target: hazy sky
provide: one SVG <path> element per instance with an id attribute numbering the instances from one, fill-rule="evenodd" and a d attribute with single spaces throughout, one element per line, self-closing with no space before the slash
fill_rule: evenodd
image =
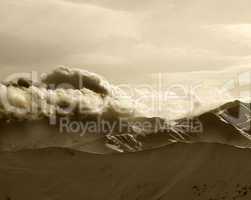
<path id="1" fill-rule="evenodd" d="M 20 71 L 35 69 L 44 70 L 54 66 L 65 65 L 80 67 L 103 74 L 109 78 L 136 77 L 141 72 L 170 72 L 204 70 L 219 70 L 241 64 L 248 64 L 251 59 L 251 0 L 245 0 L 34 0 L 0 0 L 0 63 L 1 71 L 14 71 L 18 66 Z"/>

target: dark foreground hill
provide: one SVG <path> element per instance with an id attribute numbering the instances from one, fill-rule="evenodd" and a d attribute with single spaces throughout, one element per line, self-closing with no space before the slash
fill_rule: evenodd
<path id="1" fill-rule="evenodd" d="M 251 154 L 251 150 L 238 148 L 220 144 L 214 144 L 202 143 L 192 144 L 176 143 L 163 148 L 141 152 L 123 154 L 101 155 L 96 155 L 64 149 L 53 148 L 40 150 L 31 150 L 13 153 L 0 153 L 0 199 L 7 200 L 50 200 L 54 199 L 67 200 L 69 199 L 80 200 L 86 199 L 91 200 L 98 200 L 102 199 L 117 200 L 179 200 L 183 199 L 190 200 L 247 200 L 251 199 L 251 162 L 250 158 Z"/>

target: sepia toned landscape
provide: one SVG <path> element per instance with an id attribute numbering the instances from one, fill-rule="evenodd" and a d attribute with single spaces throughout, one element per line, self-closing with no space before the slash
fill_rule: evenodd
<path id="1" fill-rule="evenodd" d="M 213 1 L 134 0 L 101 0 L 0 0 L 0 175 L 0 200 L 104 200 L 251 200 L 251 194 L 251 82 L 250 2 L 246 0 L 236 1 Z"/>

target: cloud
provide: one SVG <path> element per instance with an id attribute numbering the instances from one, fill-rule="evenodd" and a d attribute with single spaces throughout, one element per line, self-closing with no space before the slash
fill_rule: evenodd
<path id="1" fill-rule="evenodd" d="M 25 1 L 15 4 L 6 1 L 1 5 L 0 24 L 0 38 L 1 46 L 1 50 L 5 52 L 2 56 L 4 61 L 17 64 L 24 63 L 30 64 L 39 61 L 43 63 L 50 62 L 51 59 L 62 59 L 73 54 L 83 53 L 93 51 L 100 46 L 100 44 L 108 38 L 115 37 L 121 40 L 137 37 L 136 25 L 130 14 L 118 11 L 114 11 L 90 5 L 84 5 L 78 6 L 59 2 L 39 1 L 35 3 L 32 1 Z M 7 10 L 9 12 L 1 12 Z M 17 56 L 15 60 L 13 56 Z"/>
<path id="2" fill-rule="evenodd" d="M 29 70 L 33 65 L 38 67 L 56 65 L 67 65 L 84 68 L 98 73 L 111 75 L 115 78 L 123 71 L 126 76 L 130 77 L 129 73 L 138 74 L 143 72 L 172 71 L 215 70 L 249 62 L 251 50 L 250 45 L 250 28 L 248 23 L 251 19 L 250 8 L 251 2 L 246 0 L 237 1 L 231 0 L 219 2 L 215 0 L 209 1 L 203 1 L 193 0 L 188 2 L 180 0 L 175 1 L 171 0 L 138 0 L 134 1 L 110 0 L 99 1 L 95 0 L 56 0 L 52 1 L 46 0 L 24 0 L 20 1 L 16 0 L 9 1 L 3 0 L 0 4 L 0 66 L 20 66 Z"/>
<path id="3" fill-rule="evenodd" d="M 205 26 L 206 29 L 211 31 L 215 33 L 215 34 L 219 34 L 224 35 L 226 39 L 233 42 L 246 47 L 250 49 L 251 45 L 251 26 L 250 22 L 249 24 L 245 23 L 247 24 L 218 24 Z M 249 54 L 251 53 L 250 51 Z"/>
<path id="4" fill-rule="evenodd" d="M 153 1 L 151 0 L 126 0 L 128 1 L 120 0 L 115 0 L 117 1 L 111 0 L 101 0 L 103 1 L 95 0 L 63 0 L 61 1 L 70 2 L 76 4 L 90 4 L 95 5 L 106 8 L 111 9 L 117 10 L 132 11 L 141 11 L 145 9 L 150 7 L 151 4 L 152 6 Z"/>
<path id="5" fill-rule="evenodd" d="M 163 16 L 164 20 L 180 20 L 189 22 L 212 23 L 239 23 L 244 21 L 248 23 L 251 19 L 250 9 L 251 3 L 249 0 L 242 0 L 238 1 L 234 0 L 221 0 L 220 2 L 217 0 L 204 1 L 198 0 L 192 0 L 188 1 L 180 0 L 126 0 L 128 1 L 120 0 L 101 0 L 103 1 L 95 0 L 61 0 L 66 2 L 70 2 L 74 4 L 90 4 L 99 6 L 115 10 L 124 10 L 130 12 L 140 12 L 157 13 Z"/>
<path id="6" fill-rule="evenodd" d="M 56 62 L 59 59 L 66 54 L 67 54 L 67 48 L 59 48 L 55 45 L 53 43 L 45 42 L 47 41 L 42 42 L 29 40 L 28 39 L 12 35 L 13 34 L 1 33 L 0 31 L 0 60 L 1 64 L 8 65 L 16 65 L 14 64 L 23 65 L 27 65 L 42 62 L 45 64 L 52 63 Z"/>

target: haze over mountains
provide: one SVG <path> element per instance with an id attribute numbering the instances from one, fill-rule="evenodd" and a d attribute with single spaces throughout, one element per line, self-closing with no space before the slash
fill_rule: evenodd
<path id="1" fill-rule="evenodd" d="M 155 148 L 178 142 L 192 143 L 197 142 L 206 142 L 227 144 L 240 147 L 251 147 L 250 124 L 250 104 L 242 102 L 238 100 L 224 104 L 212 110 L 209 110 L 201 114 L 190 116 L 175 120 L 169 120 L 160 116 L 151 117 L 144 113 L 144 105 L 137 104 L 135 100 L 129 96 L 123 91 L 110 83 L 98 75 L 82 70 L 66 68 L 57 68 L 53 72 L 43 76 L 41 81 L 35 82 L 23 77 L 17 77 L 1 84 L 1 127 L 2 129 L 0 147 L 1 151 L 14 151 L 26 149 L 32 149 L 52 147 L 63 147 L 83 151 L 103 154 L 115 152 L 132 152 Z M 106 130 L 102 127 L 93 131 L 88 126 L 90 122 L 98 127 L 104 122 L 108 125 Z M 77 127 L 69 129 L 74 126 L 74 122 Z M 33 129 L 37 129 L 35 134 Z"/>

